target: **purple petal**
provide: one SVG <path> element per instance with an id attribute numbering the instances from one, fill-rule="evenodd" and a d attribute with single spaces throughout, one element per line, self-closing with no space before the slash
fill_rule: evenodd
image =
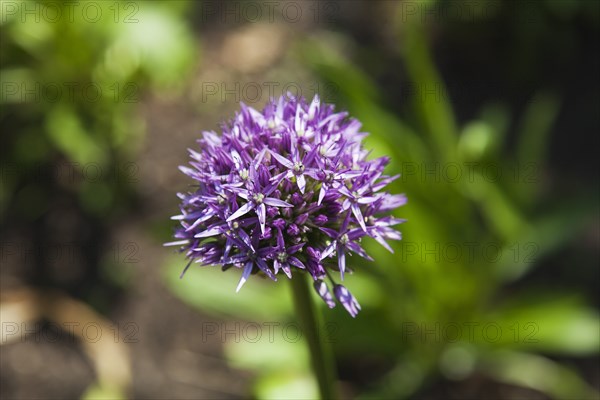
<path id="1" fill-rule="evenodd" d="M 339 232 L 336 230 L 330 228 L 320 227 L 319 229 L 332 238 L 335 239 L 339 236 Z"/>
<path id="2" fill-rule="evenodd" d="M 257 155 L 254 162 L 258 165 L 259 165 L 262 163 L 264 156 L 268 150 L 269 149 L 265 146 Z"/>
<path id="3" fill-rule="evenodd" d="M 361 204 L 370 204 L 378 200 L 379 198 L 380 197 L 372 196 L 364 196 L 358 199 L 357 198 L 357 202 Z"/>
<path id="4" fill-rule="evenodd" d="M 274 271 L 276 275 L 277 274 L 281 267 L 281 264 L 279 260 L 275 259 L 273 263 L 274 267 Z"/>
<path id="5" fill-rule="evenodd" d="M 185 239 L 185 240 L 176 241 L 164 243 L 163 246 L 167 247 L 168 246 L 181 246 L 189 244 L 189 240 Z"/>
<path id="6" fill-rule="evenodd" d="M 401 232 L 396 231 L 392 229 L 386 229 L 384 233 L 381 235 L 387 239 L 396 240 L 402 240 L 402 236 Z"/>
<path id="7" fill-rule="evenodd" d="M 304 194 L 306 183 L 306 181 L 304 175 L 297 175 L 296 178 L 297 183 L 298 187 L 299 188 L 301 193 Z"/>
<path id="8" fill-rule="evenodd" d="M 335 285 L 334 290 L 334 294 L 337 299 L 344 307 L 353 318 L 356 316 L 361 308 L 359 304 L 352 294 L 342 285 Z"/>
<path id="9" fill-rule="evenodd" d="M 315 96 L 312 101 L 308 111 L 308 119 L 311 120 L 319 113 L 320 105 L 320 100 L 318 95 L 315 95 Z"/>
<path id="10" fill-rule="evenodd" d="M 326 185 L 324 184 L 322 184 L 319 194 L 319 196 L 317 204 L 320 205 L 321 205 L 322 201 L 325 196 L 327 189 Z"/>
<path id="11" fill-rule="evenodd" d="M 346 171 L 348 172 L 341 173 L 337 176 L 340 176 L 338 177 L 344 180 L 348 179 L 352 179 L 357 177 L 363 175 L 363 171 Z"/>
<path id="12" fill-rule="evenodd" d="M 338 266 L 341 276 L 342 281 L 344 278 L 345 269 L 346 265 L 345 258 L 345 250 L 343 246 L 339 245 L 337 246 Z"/>
<path id="13" fill-rule="evenodd" d="M 213 236 L 218 235 L 224 232 L 224 224 L 219 224 L 218 226 L 214 226 L 209 228 L 204 231 L 193 236 L 196 238 L 200 238 L 209 237 Z"/>
<path id="14" fill-rule="evenodd" d="M 199 218 L 191 225 L 186 229 L 186 231 L 190 231 L 194 229 L 199 225 L 204 222 L 205 222 L 211 218 L 216 214 L 210 210 L 208 210 L 205 215 Z"/>
<path id="15" fill-rule="evenodd" d="M 329 308 L 331 308 L 335 307 L 335 302 L 333 297 L 331 294 L 327 285 L 324 281 L 320 280 L 316 280 L 313 285 L 316 291 L 319 295 L 322 298 Z"/>
<path id="16" fill-rule="evenodd" d="M 278 162 L 286 167 L 286 168 L 291 169 L 294 167 L 294 163 L 293 162 L 278 154 L 270 150 L 269 151 L 269 152 Z"/>
<path id="17" fill-rule="evenodd" d="M 260 204 L 256 209 L 256 211 L 258 218 L 261 230 L 261 231 L 264 235 L 265 230 L 265 226 L 266 220 L 265 222 L 266 214 L 266 208 L 265 204 Z"/>
<path id="18" fill-rule="evenodd" d="M 244 164 L 241 157 L 237 151 L 233 150 L 231 153 L 231 157 L 233 161 L 235 166 L 238 170 L 242 169 Z"/>
<path id="19" fill-rule="evenodd" d="M 295 219 L 294 223 L 298 225 L 304 225 L 307 220 L 308 220 L 309 216 L 309 214 L 308 213 L 304 213 L 300 215 Z"/>
<path id="20" fill-rule="evenodd" d="M 297 258 L 292 256 L 291 255 L 288 259 L 288 263 L 300 269 L 304 269 L 306 268 L 304 264 Z"/>
<path id="21" fill-rule="evenodd" d="M 243 198 L 243 199 L 248 201 L 250 196 L 250 195 L 249 191 L 244 189 L 239 189 L 241 190 L 236 191 L 236 193 L 239 197 Z"/>
<path id="22" fill-rule="evenodd" d="M 363 237 L 367 235 L 367 232 L 363 231 L 362 228 L 354 228 L 356 229 L 351 229 L 351 230 L 347 232 L 347 235 L 350 240 L 355 240 Z"/>
<path id="23" fill-rule="evenodd" d="M 237 210 L 237 211 L 225 220 L 229 222 L 234 220 L 244 215 L 250 211 L 254 208 L 254 204 L 249 202 L 244 205 Z"/>
<path id="24" fill-rule="evenodd" d="M 355 197 L 353 193 L 346 187 L 344 186 L 340 186 L 338 189 L 339 192 L 345 196 L 349 198 L 354 199 Z"/>
<path id="25" fill-rule="evenodd" d="M 344 220 L 340 228 L 340 232 L 345 232 L 347 229 L 348 225 L 350 221 L 351 212 L 347 212 Z"/>
<path id="26" fill-rule="evenodd" d="M 263 199 L 263 203 L 275 207 L 286 207 L 290 208 L 294 206 L 282 200 L 270 197 L 266 197 Z"/>
<path id="27" fill-rule="evenodd" d="M 252 271 L 253 267 L 253 263 L 252 261 L 248 261 L 245 265 L 243 272 L 235 292 L 238 292 L 247 280 Z"/>
<path id="28" fill-rule="evenodd" d="M 280 250 L 284 249 L 285 247 L 285 243 L 283 237 L 282 231 L 279 229 L 278 228 L 277 237 L 277 245 Z"/>
<path id="29" fill-rule="evenodd" d="M 406 222 L 406 220 L 404 219 L 400 219 L 392 217 L 384 217 L 376 221 L 375 225 L 378 226 L 386 226 L 384 227 L 392 226 Z"/>
<path id="30" fill-rule="evenodd" d="M 249 236 L 243 229 L 240 229 L 236 231 L 237 234 L 247 246 L 254 251 L 255 250 L 252 244 L 251 240 Z"/>
<path id="31" fill-rule="evenodd" d="M 256 261 L 257 264 L 261 270 L 262 271 L 271 279 L 274 281 L 277 281 L 277 278 L 275 276 L 268 267 L 265 261 L 261 258 L 257 258 Z"/>
<path id="32" fill-rule="evenodd" d="M 320 260 L 321 261 L 326 258 L 334 252 L 336 244 L 336 242 L 334 242 L 330 245 L 321 253 Z"/>
<path id="33" fill-rule="evenodd" d="M 321 180 L 320 177 L 320 170 L 313 168 L 306 168 L 304 172 L 304 175 L 306 175 L 316 180 Z"/>
<path id="34" fill-rule="evenodd" d="M 320 226 L 321 226 L 328 222 L 329 219 L 325 215 L 321 214 L 320 214 L 316 216 L 313 221 L 315 225 Z"/>
<path id="35" fill-rule="evenodd" d="M 405 205 L 407 202 L 407 198 L 403 193 L 398 195 L 388 195 L 383 197 L 383 201 L 380 207 L 380 211 L 392 210 L 399 207 Z"/>
<path id="36" fill-rule="evenodd" d="M 372 233 L 372 237 L 385 248 L 392 253 L 394 253 L 393 249 L 392 249 L 382 236 L 377 232 L 376 231 Z"/>
<path id="37" fill-rule="evenodd" d="M 294 254 L 300 250 L 306 243 L 305 244 L 304 242 L 299 244 L 291 246 L 287 248 L 287 253 L 290 254 Z"/>
<path id="38" fill-rule="evenodd" d="M 363 215 L 362 214 L 359 206 L 357 203 L 353 203 L 351 207 L 353 213 L 362 229 L 366 232 L 367 231 Z"/>
<path id="39" fill-rule="evenodd" d="M 292 276 L 290 268 L 288 263 L 283 263 L 282 265 L 282 269 L 286 275 L 289 279 L 292 279 Z"/>
<path id="40" fill-rule="evenodd" d="M 370 261 L 373 261 L 372 257 L 370 257 L 360 245 L 354 242 L 347 242 L 346 247 L 355 253 L 366 259 Z"/>
<path id="41" fill-rule="evenodd" d="M 291 224 L 287 227 L 289 228 L 285 231 L 291 236 L 298 236 L 300 233 L 300 229 L 294 224 Z"/>

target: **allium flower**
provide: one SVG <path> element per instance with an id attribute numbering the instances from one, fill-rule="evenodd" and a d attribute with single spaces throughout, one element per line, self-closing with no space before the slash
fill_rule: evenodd
<path id="1" fill-rule="evenodd" d="M 333 105 L 322 104 L 317 95 L 309 105 L 304 99 L 289 95 L 271 101 L 261 113 L 243 104 L 234 119 L 223 125 L 223 133 L 205 132 L 199 141 L 200 151 L 189 150 L 191 157 L 190 167 L 181 166 L 180 170 L 195 181 L 195 191 L 179 194 L 181 214 L 174 217 L 182 225 L 174 232 L 177 241 L 165 244 L 179 246 L 189 260 L 182 276 L 193 262 L 208 265 L 220 265 L 223 270 L 233 267 L 242 270 L 238 291 L 252 274 L 263 274 L 275 281 L 280 271 L 292 279 L 296 273 L 308 273 L 313 277 L 315 290 L 330 308 L 336 304 L 323 278 L 328 278 L 333 286 L 335 297 L 354 318 L 361 307 L 347 289 L 334 281 L 332 270 L 339 270 L 341 281 L 349 270 L 346 261 L 352 253 L 371 260 L 360 244 L 362 237 L 372 237 L 392 252 L 386 240 L 401 240 L 401 234 L 390 227 L 405 221 L 381 214 L 406 204 L 405 195 L 392 195 L 381 190 L 396 178 L 383 175 L 384 166 L 390 161 L 387 157 L 370 160 L 361 143 L 366 134 L 360 131 L 360 123 L 343 112 L 335 113 Z"/>

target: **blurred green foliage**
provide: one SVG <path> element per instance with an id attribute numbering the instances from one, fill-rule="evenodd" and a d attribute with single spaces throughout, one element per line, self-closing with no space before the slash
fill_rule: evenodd
<path id="1" fill-rule="evenodd" d="M 120 209 L 131 182 L 127 182 L 128 166 L 142 143 L 144 131 L 143 121 L 136 115 L 136 107 L 150 89 L 174 90 L 184 82 L 180 78 L 189 72 L 196 55 L 196 46 L 190 31 L 179 20 L 190 4 L 186 2 L 155 1 L 151 2 L 53 2 L 24 0 L 4 2 L 1 15 L 0 80 L 2 91 L 0 118 L 3 127 L 2 150 L 3 175 L 0 202 L 0 212 L 4 213 L 10 202 L 26 197 L 20 193 L 41 180 L 37 172 L 49 169 L 59 159 L 72 167 L 73 172 L 79 172 L 89 165 L 104 173 L 92 186 L 84 182 L 73 187 L 83 208 L 92 214 L 104 216 Z M 25 208 L 31 219 L 40 214 L 42 205 L 29 204 Z"/>
<path id="2" fill-rule="evenodd" d="M 109 260 L 94 260 L 95 251 L 104 247 L 108 238 L 103 229 L 132 208 L 132 199 L 135 195 L 135 183 L 139 178 L 135 157 L 143 142 L 144 124 L 138 113 L 138 105 L 151 90 L 176 91 L 197 57 L 196 45 L 190 30 L 180 19 L 191 3 L 166 1 L 141 2 L 123 1 L 88 1 L 70 2 L 19 0 L 3 1 L 0 5 L 0 123 L 2 134 L 0 138 L 0 219 L 18 231 L 34 227 L 32 243 L 22 243 L 35 249 L 51 247 L 59 233 L 73 229 L 73 221 L 81 220 L 85 236 L 75 232 L 75 239 L 82 241 L 69 244 L 86 250 L 85 257 L 74 267 L 82 281 L 93 276 L 92 289 L 78 283 L 72 291 L 83 290 L 86 301 L 98 306 L 113 292 L 102 284 L 114 278 L 121 284 L 125 278 L 123 263 Z M 51 278 L 41 249 L 35 252 L 35 275 L 28 284 L 51 286 L 61 282 L 60 277 Z M 83 398 L 123 398 L 127 389 L 99 381 L 88 388 Z M 49 211 L 66 204 L 70 204 L 66 219 L 45 229 L 42 222 Z M 100 275 L 107 279 L 97 279 L 96 270 L 107 267 Z M 95 229 L 98 235 L 90 234 Z"/>

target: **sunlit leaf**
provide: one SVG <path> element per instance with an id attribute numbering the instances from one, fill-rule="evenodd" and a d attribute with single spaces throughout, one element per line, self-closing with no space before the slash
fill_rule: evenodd
<path id="1" fill-rule="evenodd" d="M 177 296 L 187 303 L 205 312 L 209 312 L 219 316 L 227 316 L 256 321 L 280 321 L 287 315 L 291 314 L 292 306 L 288 292 L 288 285 L 287 278 L 279 276 L 279 282 L 263 281 L 257 277 L 251 278 L 237 294 L 235 290 L 242 272 L 233 268 L 223 273 L 219 267 L 200 267 L 196 264 L 191 266 L 182 279 L 178 278 L 187 262 L 183 256 L 173 256 L 168 259 L 163 275 L 168 288 Z"/>
<path id="2" fill-rule="evenodd" d="M 58 106 L 51 110 L 48 116 L 47 125 L 47 132 L 54 145 L 72 160 L 81 164 L 96 163 L 103 164 L 105 161 L 104 149 L 93 139 L 82 123 L 80 116 L 77 115 L 73 109 L 66 107 Z"/>
<path id="3" fill-rule="evenodd" d="M 530 388 L 544 393 L 555 399 L 574 399 L 598 399 L 599 393 L 582 379 L 572 370 L 544 357 L 531 354 L 506 351 L 498 351 L 490 354 L 484 363 L 483 369 L 495 379 L 508 384 Z"/>
<path id="4" fill-rule="evenodd" d="M 600 353 L 600 317 L 597 312 L 585 306 L 574 296 L 555 296 L 551 298 L 539 294 L 535 300 L 514 300 L 501 308 L 498 312 L 491 315 L 490 321 L 499 326 L 503 334 L 497 335 L 494 331 L 494 340 L 486 343 L 496 345 L 509 346 L 515 348 L 539 351 L 554 354 L 588 355 Z"/>
<path id="5" fill-rule="evenodd" d="M 255 385 L 255 393 L 257 398 L 262 399 L 282 400 L 287 399 L 301 399 L 312 400 L 319 397 L 317 384 L 313 378 L 309 375 L 292 374 L 284 372 L 281 372 L 260 378 Z"/>

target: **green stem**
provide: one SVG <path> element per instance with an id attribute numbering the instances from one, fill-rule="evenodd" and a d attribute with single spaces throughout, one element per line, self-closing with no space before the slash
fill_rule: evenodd
<path id="1" fill-rule="evenodd" d="M 335 389 L 335 366 L 330 347 L 325 344 L 319 328 L 319 317 L 311 298 L 305 274 L 296 274 L 291 281 L 295 307 L 301 325 L 309 347 L 313 370 L 317 379 L 320 393 L 323 400 L 334 400 L 339 398 Z"/>

